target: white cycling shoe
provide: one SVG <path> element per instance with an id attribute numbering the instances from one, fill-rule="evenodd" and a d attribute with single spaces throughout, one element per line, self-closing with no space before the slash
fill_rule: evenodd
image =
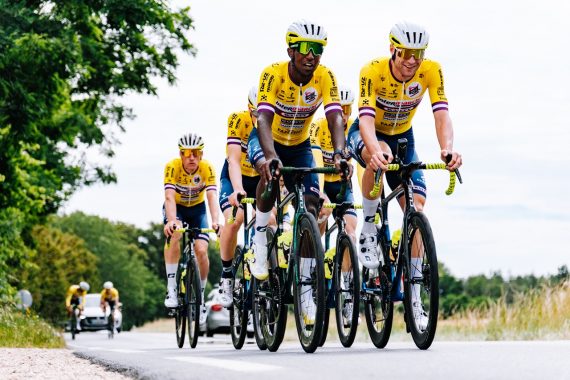
<path id="1" fill-rule="evenodd" d="M 255 278 L 259 280 L 263 280 L 267 279 L 269 274 L 267 264 L 267 249 L 266 245 L 259 245 L 259 246 L 254 243 L 253 246 L 254 258 L 253 262 L 250 262 L 250 269 L 251 273 Z"/>
<path id="2" fill-rule="evenodd" d="M 358 256 L 359 260 L 363 266 L 369 269 L 375 269 L 379 267 L 378 248 L 377 237 L 377 233 L 361 233 L 359 240 L 359 251 Z"/>
<path id="3" fill-rule="evenodd" d="M 220 295 L 220 303 L 223 307 L 228 308 L 233 305 L 233 284 L 234 280 L 231 278 L 222 278 L 220 281 L 220 285 L 219 289 Z"/>
<path id="4" fill-rule="evenodd" d="M 205 325 L 207 320 L 207 312 L 206 307 L 203 303 L 200 308 L 199 319 L 199 324 L 201 325 Z"/>
<path id="5" fill-rule="evenodd" d="M 419 301 L 415 301 L 412 303 L 413 311 L 413 318 L 414 322 L 419 330 L 421 331 L 425 331 L 427 327 L 428 323 L 428 318 L 427 314 L 424 309 L 422 303 L 418 300 Z"/>
<path id="6" fill-rule="evenodd" d="M 174 308 L 178 307 L 178 303 L 177 296 L 176 288 L 169 288 L 171 287 L 167 288 L 167 294 L 164 303 L 165 307 L 170 308 Z"/>

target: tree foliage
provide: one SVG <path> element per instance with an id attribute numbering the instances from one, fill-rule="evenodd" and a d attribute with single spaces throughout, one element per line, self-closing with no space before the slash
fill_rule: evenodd
<path id="1" fill-rule="evenodd" d="M 79 187 L 99 181 L 111 182 L 116 179 L 110 168 L 88 161 L 85 149 L 98 146 L 100 154 L 112 157 L 117 131 L 121 131 L 124 119 L 131 116 L 130 110 L 119 103 L 120 97 L 129 92 L 156 94 L 152 79 L 160 76 L 173 84 L 178 61 L 175 51 L 194 52 L 185 34 L 193 26 L 187 8 L 172 12 L 167 2 L 152 0 L 40 1 L 0 0 L 0 296 L 5 296 L 16 279 L 7 277 L 8 268 L 26 266 L 26 246 L 30 244 L 30 238 L 25 236 L 25 231 L 59 208 L 61 202 Z"/>

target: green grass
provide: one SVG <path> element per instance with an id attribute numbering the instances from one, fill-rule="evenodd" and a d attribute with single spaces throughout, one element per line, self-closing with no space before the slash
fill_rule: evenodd
<path id="1" fill-rule="evenodd" d="M 45 321 L 34 315 L 25 315 L 19 311 L 9 307 L 0 307 L 0 346 L 4 347 L 25 348 L 61 348 L 66 347 L 61 333 Z"/>

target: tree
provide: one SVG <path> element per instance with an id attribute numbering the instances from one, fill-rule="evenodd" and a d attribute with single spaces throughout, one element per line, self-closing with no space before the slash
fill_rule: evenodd
<path id="1" fill-rule="evenodd" d="M 17 279 L 7 277 L 8 268 L 26 266 L 26 245 L 31 244 L 31 237 L 24 232 L 51 213 L 57 211 L 61 203 L 78 187 L 100 181 L 105 183 L 114 181 L 115 177 L 110 168 L 89 162 L 85 154 L 85 148 L 99 147 L 104 155 L 112 157 L 117 131 L 122 131 L 124 119 L 132 116 L 130 110 L 119 103 L 120 97 L 128 92 L 155 94 L 157 90 L 150 80 L 159 76 L 173 84 L 178 63 L 176 51 L 195 53 L 185 34 L 193 26 L 187 8 L 171 12 L 167 2 L 156 0 L 106 0 L 90 1 L 0 0 L 0 296 L 5 295 Z"/>

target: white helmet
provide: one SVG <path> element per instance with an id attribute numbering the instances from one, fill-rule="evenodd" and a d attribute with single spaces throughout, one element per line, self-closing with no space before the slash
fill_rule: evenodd
<path id="1" fill-rule="evenodd" d="M 256 110 L 257 108 L 257 102 L 258 86 L 252 86 L 250 90 L 248 96 L 248 108 L 252 111 Z"/>
<path id="2" fill-rule="evenodd" d="M 113 287 L 113 283 L 110 281 L 106 281 L 103 285 L 104 288 L 107 289 L 112 289 Z"/>
<path id="3" fill-rule="evenodd" d="M 320 43 L 325 47 L 327 43 L 327 34 L 323 26 L 313 22 L 302 19 L 292 23 L 287 29 L 286 38 L 286 43 L 290 46 L 298 42 L 303 41 L 311 41 Z"/>
<path id="4" fill-rule="evenodd" d="M 183 135 L 179 140 L 178 145 L 180 149 L 200 149 L 200 150 L 204 148 L 204 143 L 202 137 L 196 134 L 192 133 L 190 133 Z"/>
<path id="5" fill-rule="evenodd" d="M 352 105 L 354 101 L 354 95 L 350 88 L 346 86 L 339 86 L 339 88 L 340 102 L 341 106 L 348 105 Z"/>
<path id="6" fill-rule="evenodd" d="M 413 23 L 403 21 L 395 24 L 392 28 L 389 35 L 389 42 L 397 48 L 412 49 L 423 49 L 427 48 L 429 40 L 429 35 L 423 26 Z"/>
<path id="7" fill-rule="evenodd" d="M 83 281 L 82 280 L 79 284 L 79 287 L 85 291 L 89 291 L 90 287 L 90 286 L 87 282 Z"/>

